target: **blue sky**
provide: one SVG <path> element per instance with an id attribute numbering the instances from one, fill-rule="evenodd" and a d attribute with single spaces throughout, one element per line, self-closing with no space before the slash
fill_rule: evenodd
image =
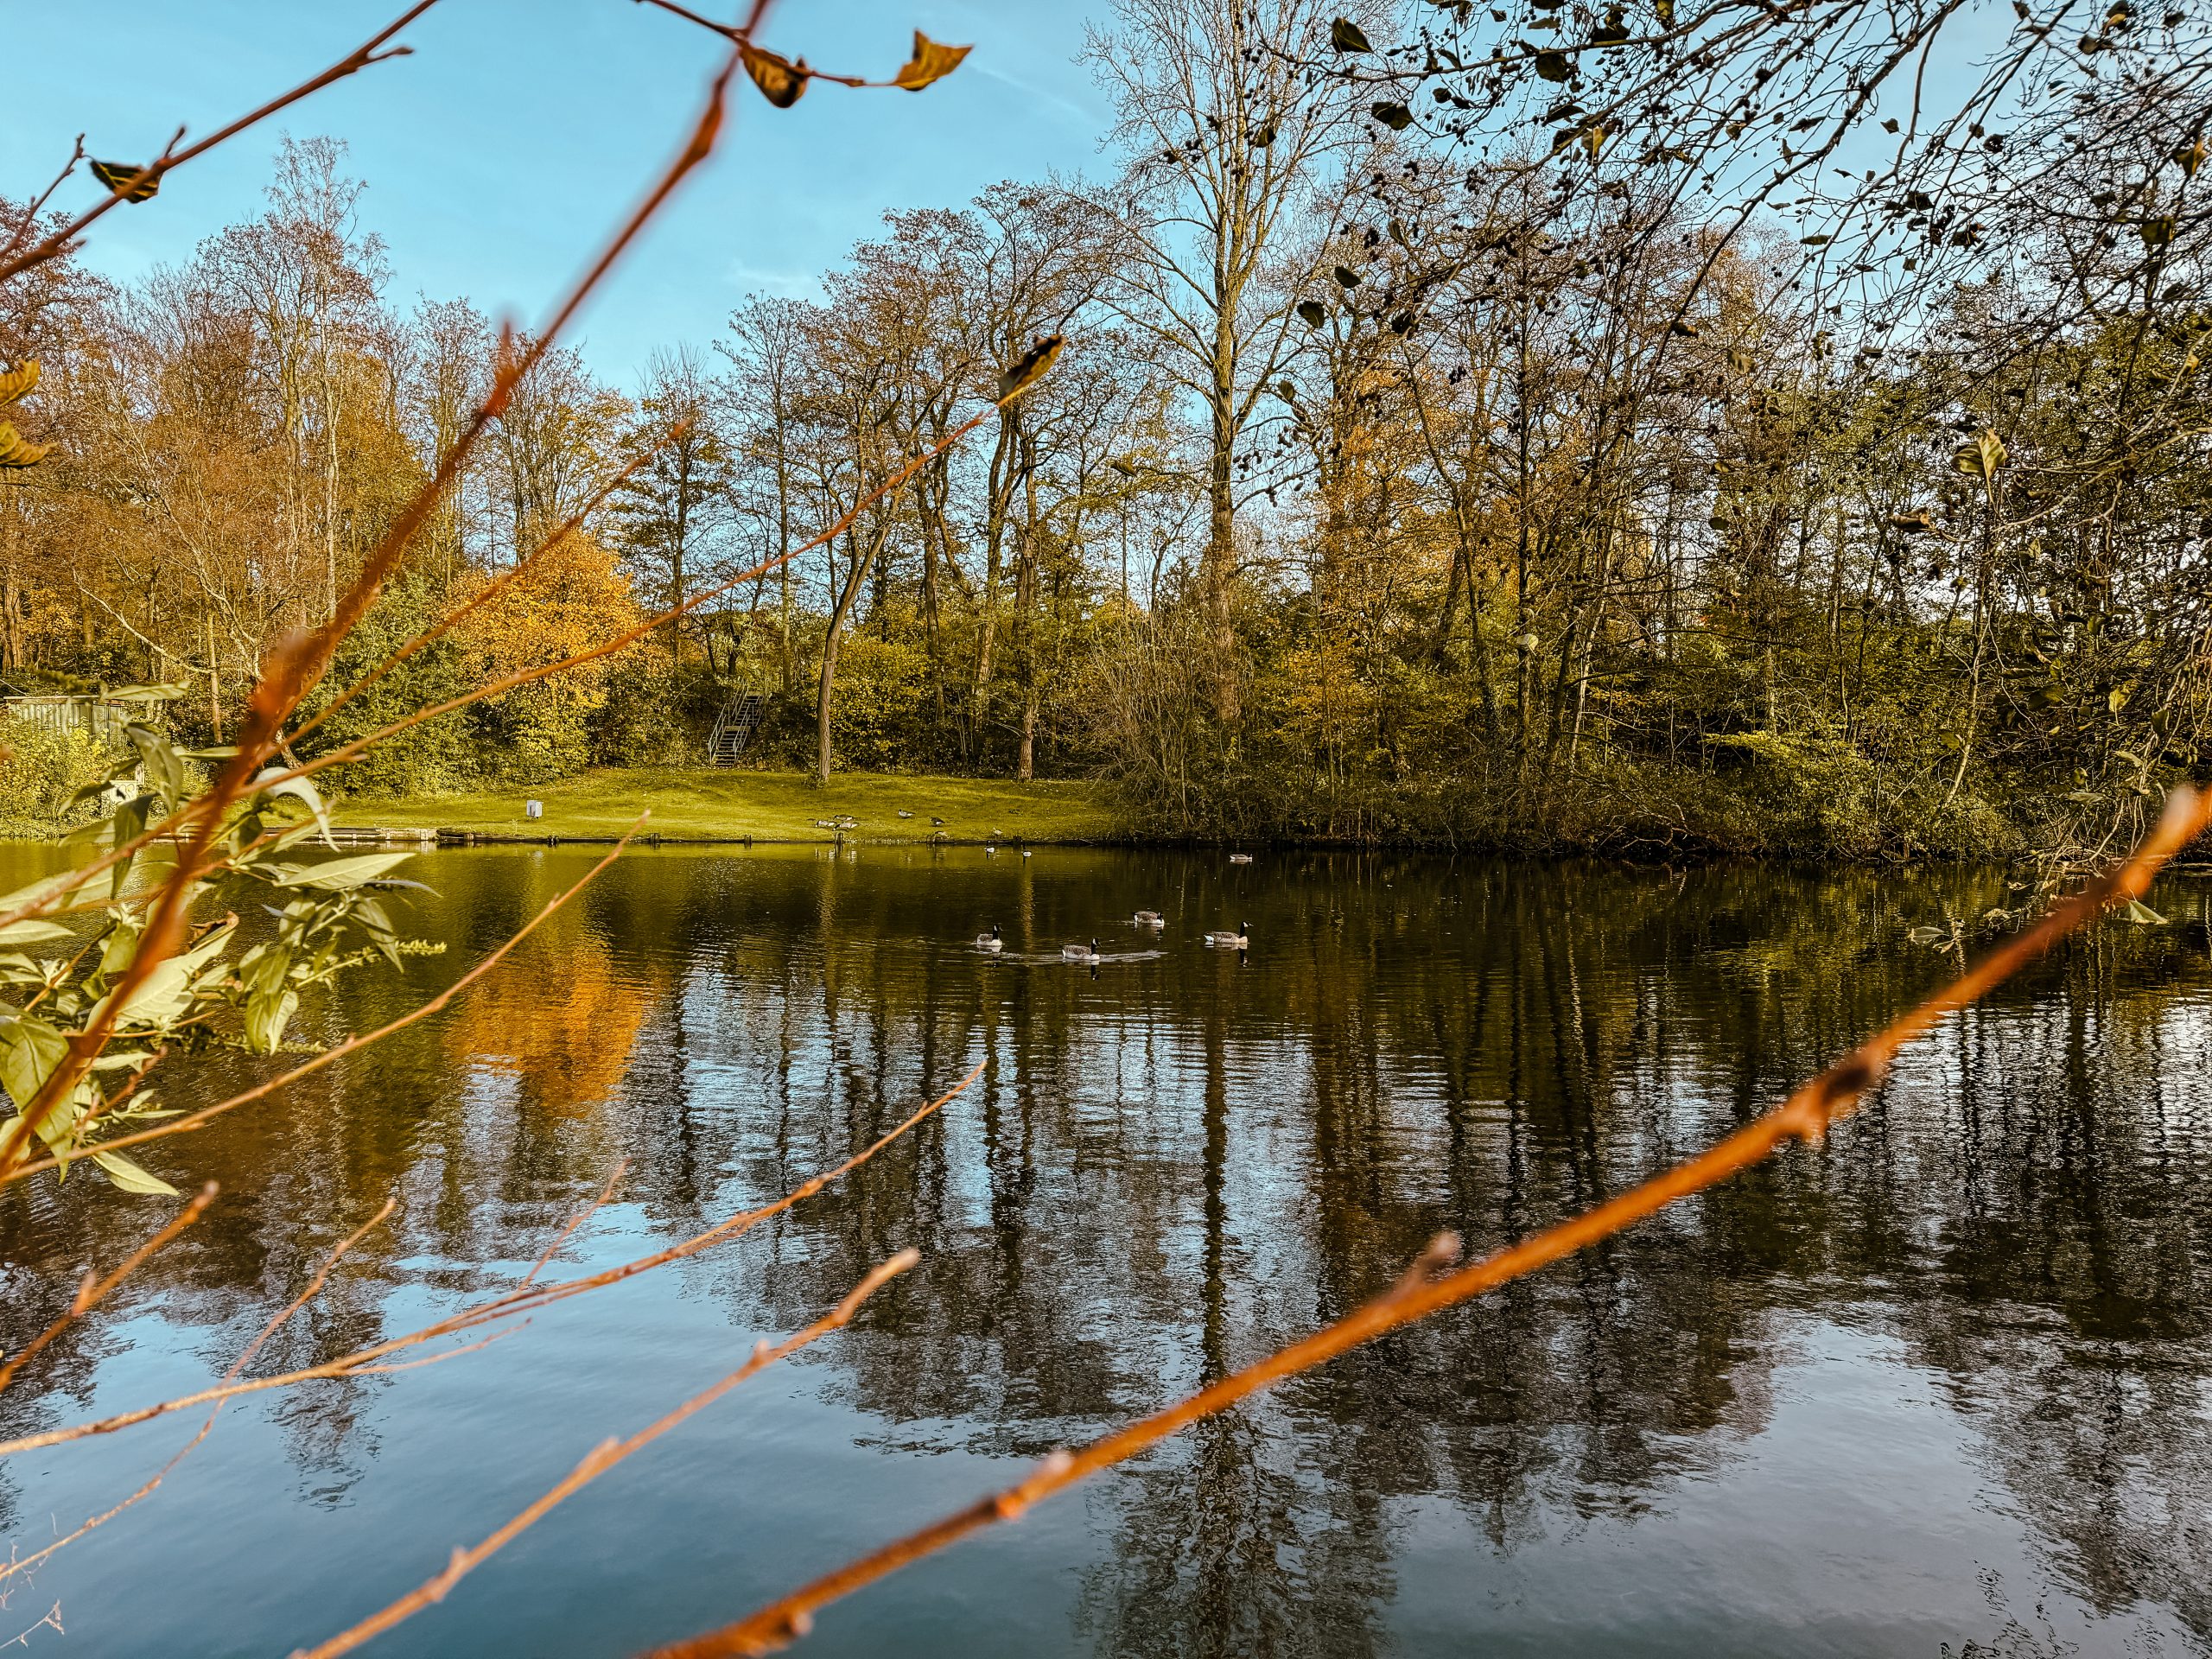
<path id="1" fill-rule="evenodd" d="M 155 202 L 111 212 L 92 232 L 87 263 L 124 281 L 188 256 L 202 236 L 257 211 L 280 131 L 345 138 L 354 172 L 369 183 L 362 219 L 389 244 L 395 301 L 466 295 L 489 313 L 534 322 L 688 130 L 721 43 L 703 29 L 629 0 L 443 0 L 403 36 L 416 52 L 330 87 L 175 175 Z M 771 110 L 743 83 L 721 147 L 587 312 L 577 336 L 595 368 L 626 385 L 653 346 L 708 340 L 747 292 L 803 293 L 892 207 L 959 204 L 996 179 L 1097 169 L 1109 110 L 1073 55 L 1106 0 L 779 0 L 763 42 L 831 70 L 886 76 L 907 56 L 912 29 L 976 49 L 956 75 L 921 94 L 815 86 L 791 111 Z M 0 192 L 20 200 L 46 185 L 79 130 L 100 159 L 143 160 L 181 123 L 202 134 L 339 58 L 402 10 L 397 0 L 73 0 L 65 5 L 6 7 L 12 70 L 0 110 Z M 78 209 L 99 190 L 80 168 L 54 204 Z M 706 16 L 728 12 L 731 0 L 693 0 Z"/>

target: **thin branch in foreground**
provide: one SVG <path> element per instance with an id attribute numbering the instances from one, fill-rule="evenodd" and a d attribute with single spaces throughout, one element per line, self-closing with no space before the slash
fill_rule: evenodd
<path id="1" fill-rule="evenodd" d="M 351 1037 L 285 1072 L 229 1097 L 172 1121 L 94 1143 L 85 1153 L 113 1150 L 198 1130 L 219 1116 L 270 1095 L 442 1009 L 499 963 L 533 931 L 572 899 L 619 857 L 650 817 L 649 811 L 641 817 L 607 854 L 575 883 L 548 902 L 529 922 L 442 992 L 378 1028 Z M 59 1160 L 50 1156 L 0 1173 L 0 1186 L 59 1166 Z"/>
<path id="2" fill-rule="evenodd" d="M 172 1218 L 104 1278 L 99 1278 L 89 1269 L 67 1309 L 21 1351 L 0 1365 L 0 1391 L 10 1383 L 22 1365 L 47 1347 L 74 1322 L 96 1307 L 146 1260 L 198 1220 L 219 1192 L 219 1185 L 211 1180 Z"/>
<path id="3" fill-rule="evenodd" d="M 169 173 L 291 105 L 373 64 L 409 54 L 412 49 L 403 46 L 380 52 L 385 44 L 435 3 L 437 0 L 419 0 L 378 33 L 323 71 L 181 151 L 173 143 L 157 159 L 122 183 L 124 188 L 159 181 Z M 21 255 L 0 262 L 0 283 L 60 255 L 90 226 L 124 199 L 122 189 L 116 189 Z"/>
<path id="4" fill-rule="evenodd" d="M 415 1590 L 314 1649 L 296 1649 L 289 1659 L 333 1659 L 353 1650 L 445 1597 L 461 1580 L 571 1496 L 640 1449 L 681 1424 L 760 1371 L 848 1324 L 863 1303 L 884 1284 L 918 1263 L 919 1254 L 910 1247 L 874 1268 L 830 1313 L 779 1344 L 758 1343 L 745 1363 L 626 1440 L 602 1441 L 564 1478 L 472 1548 L 455 1548 L 447 1567 Z"/>
<path id="5" fill-rule="evenodd" d="M 39 215 L 54 194 L 73 173 L 79 162 L 86 159 L 85 132 L 76 135 L 71 155 L 46 188 L 24 208 L 16 226 L 4 244 L 0 244 L 0 260 L 11 255 L 35 227 Z"/>
<path id="6" fill-rule="evenodd" d="M 108 1510 L 87 1518 L 78 1528 L 34 1554 L 0 1564 L 0 1581 L 36 1567 L 62 1548 L 150 1496 L 175 1468 L 211 1434 L 227 1396 L 218 1396 L 198 1431 L 142 1486 Z M 287 1321 L 323 1288 L 334 1267 L 369 1232 L 392 1214 L 397 1198 L 388 1197 L 377 1213 L 339 1243 L 324 1259 L 301 1293 L 269 1319 L 223 1375 L 226 1383 L 238 1376 L 270 1338 Z"/>
<path id="7" fill-rule="evenodd" d="M 597 1198 L 569 1218 L 539 1253 L 520 1282 L 517 1290 L 527 1289 L 579 1228 L 608 1204 L 628 1171 L 628 1160 L 618 1160 Z"/>
<path id="8" fill-rule="evenodd" d="M 855 1560 L 728 1626 L 652 1650 L 643 1659 L 733 1659 L 778 1651 L 809 1631 L 815 1611 L 989 1525 L 1016 1518 L 1034 1503 L 1273 1385 L 1596 1243 L 1674 1203 L 1755 1165 L 1792 1140 L 1814 1145 L 1882 1078 L 1900 1051 L 1948 1016 L 1971 1005 L 2113 903 L 2139 898 L 2162 865 L 2200 835 L 2212 818 L 2212 799 L 2185 788 L 2174 791 L 2158 824 L 2123 865 L 2099 878 L 1800 1088 L 1779 1106 L 1687 1161 L 1620 1196 L 1468 1267 L 1439 1272 L 1458 1257 L 1458 1239 L 1446 1234 L 1433 1243 L 1396 1286 L 1341 1319 L 1160 1412 L 1075 1451 L 1052 1453 L 1023 1480 Z"/>
<path id="9" fill-rule="evenodd" d="M 390 1356 L 441 1338 L 521 1316 L 574 1296 L 588 1294 L 692 1255 L 743 1235 L 761 1222 L 784 1212 L 862 1165 L 934 1115 L 971 1084 L 985 1068 L 981 1061 L 948 1090 L 923 1105 L 868 1146 L 767 1205 L 737 1212 L 686 1240 L 626 1263 L 575 1280 L 512 1290 L 413 1332 L 313 1366 L 249 1381 L 226 1382 L 130 1411 L 0 1442 L 0 1458 L 117 1431 L 218 1400 L 340 1376 L 383 1374 L 406 1367 L 379 1363 Z M 409 1363 L 416 1365 L 436 1363 L 465 1348 Z"/>
<path id="10" fill-rule="evenodd" d="M 41 1618 L 0 1646 L 28 1646 L 29 1637 L 39 1629 L 50 1627 L 59 1634 L 67 1634 L 60 1621 L 61 1603 L 57 1599 Z"/>

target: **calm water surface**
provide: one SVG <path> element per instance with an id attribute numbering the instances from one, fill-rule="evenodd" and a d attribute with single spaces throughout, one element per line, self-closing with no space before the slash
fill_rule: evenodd
<path id="1" fill-rule="evenodd" d="M 925 1259 L 842 1332 L 747 1385 L 578 1497 L 372 1653 L 617 1656 L 730 1618 L 793 1584 L 1273 1348 L 1376 1292 L 1442 1227 L 1485 1251 L 1605 1197 L 1731 1128 L 1944 975 L 1945 960 L 1904 935 L 2006 902 L 2004 873 L 1692 872 L 1285 855 L 1234 868 L 1215 855 L 959 850 L 632 854 L 454 1009 L 308 1084 L 149 1157 L 177 1182 L 221 1178 L 219 1206 L 0 1398 L 6 1435 L 137 1405 L 211 1382 L 334 1243 L 393 1196 L 398 1208 L 265 1351 L 267 1370 L 326 1359 L 514 1282 L 562 1222 L 626 1160 L 620 1194 L 563 1254 L 560 1273 L 609 1265 L 687 1235 L 835 1164 L 982 1059 L 984 1076 L 943 1115 L 835 1189 L 721 1249 L 549 1311 L 505 1342 L 425 1370 L 248 1398 L 159 1491 L 11 1586 L 0 1641 L 59 1603 L 67 1635 L 36 1630 L 33 1652 L 283 1656 L 384 1605 L 545 1489 L 602 1437 L 628 1433 L 833 1303 L 874 1262 L 912 1244 Z M 2212 884 L 2175 876 L 2152 895 L 2171 927 L 2107 926 L 1915 1052 L 1860 1119 L 1601 1249 L 1309 1376 L 824 1614 L 806 1652 L 919 1656 L 2212 1654 Z M 332 1034 L 394 1013 L 454 976 L 589 865 L 582 851 L 499 849 L 424 855 L 413 930 L 450 947 L 394 980 L 364 976 L 309 1020 Z M 169 1211 L 79 1178 L 0 1194 L 0 1344 L 12 1350 Z M 136 1489 L 196 1426 L 176 1418 L 0 1463 L 0 1526 L 24 1554 Z M 1201 932 L 1247 919 L 1249 959 L 1205 950 Z M 1040 958 L 1095 934 L 1108 958 L 1096 972 Z M 1117 920 L 1144 906 L 1171 917 L 1157 943 Z M 988 960 L 963 943 L 995 919 L 1010 954 Z M 0 879 L 28 880 L 42 853 L 13 848 Z"/>

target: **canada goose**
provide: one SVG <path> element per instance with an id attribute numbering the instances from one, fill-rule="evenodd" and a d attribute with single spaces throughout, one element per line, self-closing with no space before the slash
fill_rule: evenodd
<path id="1" fill-rule="evenodd" d="M 1095 938 L 1088 944 L 1071 944 L 1064 945 L 1062 953 L 1065 960 L 1096 963 L 1099 958 Z"/>
<path id="2" fill-rule="evenodd" d="M 999 925 L 995 923 L 988 933 L 978 936 L 974 942 L 975 949 L 992 954 L 1002 951 L 1003 944 Z"/>
<path id="3" fill-rule="evenodd" d="M 1205 942 L 1209 946 L 1241 950 L 1248 949 L 1249 927 L 1249 922 L 1241 922 L 1236 931 L 1209 931 L 1205 936 Z"/>
<path id="4" fill-rule="evenodd" d="M 1242 853 L 1232 853 L 1229 857 L 1229 862 L 1233 865 L 1250 865 L 1253 861 L 1252 855 Z"/>
<path id="5" fill-rule="evenodd" d="M 945 825 L 946 820 L 939 817 L 933 817 L 930 819 L 931 823 L 935 827 L 941 828 Z"/>
<path id="6" fill-rule="evenodd" d="M 1143 927 L 1158 928 L 1164 926 L 1165 918 L 1161 913 L 1148 910 L 1137 911 L 1133 918 L 1134 925 Z"/>

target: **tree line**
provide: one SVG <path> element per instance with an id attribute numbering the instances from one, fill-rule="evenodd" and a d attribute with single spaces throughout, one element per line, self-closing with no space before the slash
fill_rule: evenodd
<path id="1" fill-rule="evenodd" d="M 1838 0 L 1816 31 L 1729 5 L 1699 23 L 1537 0 L 1513 10 L 1284 0 L 1122 0 L 1086 53 L 1117 114 L 1103 178 L 1006 181 L 961 209 L 899 209 L 806 299 L 749 297 L 715 340 L 672 343 L 624 391 L 564 347 L 528 376 L 346 653 L 356 673 L 472 595 L 484 602 L 315 734 L 314 747 L 688 604 L 634 650 L 404 733 L 348 770 L 351 788 L 405 791 L 548 781 L 593 764 L 690 764 L 734 694 L 770 697 L 755 761 L 1104 778 L 1147 831 L 1481 844 L 1883 854 L 2106 845 L 2200 758 L 2207 712 L 2203 220 L 2191 205 L 2205 110 L 2196 16 L 2116 5 L 2078 39 L 2023 6 L 1994 58 L 1932 6 L 1885 30 Z M 51 452 L 0 490 L 0 677 L 19 690 L 162 682 L 185 733 L 219 744 L 273 642 L 319 622 L 514 349 L 467 300 L 404 300 L 340 143 L 285 141 L 260 216 L 213 234 L 188 261 L 126 286 L 54 260 L 5 289 L 0 357 L 43 368 L 18 423 Z M 1048 380 L 994 410 L 1005 369 L 1047 335 L 1068 341 Z M 24 740 L 13 768 L 56 801 L 71 763 Z M 981 427 L 879 500 L 883 478 L 982 415 Z M 1944 111 L 1892 61 L 1907 44 L 1935 63 Z M 744 577 L 850 515 L 826 546 Z"/>

